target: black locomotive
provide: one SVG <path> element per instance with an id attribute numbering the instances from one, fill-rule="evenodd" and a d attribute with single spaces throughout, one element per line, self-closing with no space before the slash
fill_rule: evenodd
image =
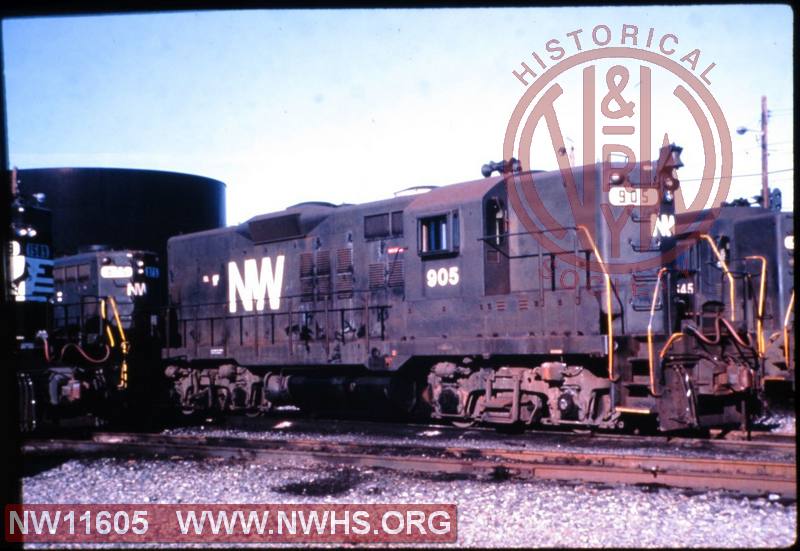
<path id="1" fill-rule="evenodd" d="M 69 418 L 88 416 L 101 423 L 116 418 L 128 408 L 131 383 L 141 397 L 143 386 L 152 382 L 153 365 L 158 363 L 161 338 L 156 334 L 161 303 L 159 296 L 161 280 L 156 254 L 143 251 L 95 249 L 81 254 L 52 258 L 49 236 L 50 212 L 40 203 L 18 196 L 14 206 L 16 214 L 13 224 L 17 237 L 12 243 L 12 287 L 17 325 L 16 344 L 13 355 L 18 384 L 21 431 L 31 431 L 44 424 L 58 423 Z"/>
<path id="2" fill-rule="evenodd" d="M 170 238 L 168 246 L 169 314 L 165 319 L 166 374 L 183 409 L 258 412 L 286 403 L 314 409 L 353 407 L 424 411 L 459 425 L 471 423 L 565 425 L 618 428 L 631 419 L 651 420 L 662 430 L 746 425 L 760 405 L 766 381 L 793 381 L 793 215 L 759 208 L 735 206 L 675 215 L 681 148 L 667 145 L 658 158 L 623 174 L 606 165 L 580 167 L 570 172 L 580 193 L 597 198 L 575 215 L 563 204 L 564 175 L 560 172 L 522 172 L 514 161 L 488 167 L 486 178 L 362 205 L 304 203 L 231 227 Z M 525 186 L 533 186 L 557 226 L 532 230 L 526 208 L 513 203 Z M 610 198 L 619 189 L 640 194 L 633 216 L 620 217 L 629 207 Z M 641 208 L 645 196 L 654 198 L 646 209 Z"/>
<path id="3" fill-rule="evenodd" d="M 129 423 L 160 414 L 157 389 L 164 386 L 160 358 L 163 336 L 163 315 L 166 284 L 164 257 L 167 237 L 181 231 L 194 231 L 224 225 L 224 183 L 191 175 L 142 170 L 65 168 L 12 171 L 11 177 L 13 238 L 10 244 L 10 284 L 6 290 L 13 302 L 16 325 L 16 345 L 12 353 L 17 380 L 20 427 L 24 432 L 79 416 L 101 422 L 119 420 Z"/>

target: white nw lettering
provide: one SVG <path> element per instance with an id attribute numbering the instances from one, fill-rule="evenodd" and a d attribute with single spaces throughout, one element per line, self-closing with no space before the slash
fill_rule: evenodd
<path id="1" fill-rule="evenodd" d="M 127 285 L 127 296 L 144 296 L 147 291 L 147 287 L 145 282 L 129 282 Z"/>
<path id="2" fill-rule="evenodd" d="M 657 218 L 655 218 L 654 224 L 653 237 L 657 237 L 660 235 L 664 237 L 668 237 L 672 236 L 675 225 L 675 217 L 671 214 L 662 214 Z"/>
<path id="3" fill-rule="evenodd" d="M 237 307 L 237 295 L 243 306 L 245 311 L 252 311 L 254 300 L 257 311 L 262 311 L 265 306 L 265 297 L 268 297 L 270 310 L 278 310 L 280 306 L 280 301 L 285 259 L 284 255 L 277 255 L 274 272 L 271 259 L 267 257 L 262 258 L 260 272 L 255 259 L 245 259 L 244 264 L 244 277 L 243 279 L 235 260 L 228 263 L 228 273 L 229 307 L 230 313 L 236 313 Z"/>

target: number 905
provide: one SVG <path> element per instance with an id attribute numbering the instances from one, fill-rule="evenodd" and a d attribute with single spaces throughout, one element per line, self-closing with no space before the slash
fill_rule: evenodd
<path id="1" fill-rule="evenodd" d="M 427 286 L 431 288 L 438 286 L 456 285 L 460 282 L 459 270 L 457 266 L 447 268 L 443 267 L 438 269 L 429 269 L 426 273 Z"/>

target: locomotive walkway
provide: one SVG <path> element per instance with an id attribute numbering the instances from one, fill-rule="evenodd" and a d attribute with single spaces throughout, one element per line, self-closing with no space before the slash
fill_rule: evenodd
<path id="1" fill-rule="evenodd" d="M 159 434 L 97 433 L 87 439 L 28 439 L 23 446 L 23 454 L 32 457 L 115 457 L 223 459 L 284 465 L 336 464 L 455 475 L 483 476 L 498 479 L 515 478 L 591 482 L 613 484 L 659 485 L 704 490 L 725 490 L 748 495 L 778 494 L 784 497 L 797 499 L 795 442 L 793 437 L 756 441 L 725 440 L 710 453 L 701 456 L 651 453 L 631 453 L 630 449 L 608 450 L 509 449 L 469 446 L 342 442 L 322 440 L 318 438 L 240 438 Z M 774 452 L 774 457 L 754 458 L 747 452 L 755 450 Z"/>

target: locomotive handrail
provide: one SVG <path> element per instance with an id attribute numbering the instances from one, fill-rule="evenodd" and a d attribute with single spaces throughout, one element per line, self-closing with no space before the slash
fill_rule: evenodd
<path id="1" fill-rule="evenodd" d="M 676 341 L 685 336 L 685 333 L 681 332 L 674 332 L 669 338 L 661 350 L 659 354 L 659 358 L 663 359 L 666 355 L 667 352 L 672 344 Z"/>
<path id="2" fill-rule="evenodd" d="M 514 237 L 528 235 L 532 233 L 546 233 L 544 232 L 516 232 L 514 233 L 510 233 L 496 234 L 479 237 L 475 240 L 485 242 L 509 260 L 514 260 L 537 257 L 539 253 L 514 255 L 509 254 L 492 241 L 501 238 Z M 544 254 L 551 256 L 556 256 L 574 254 L 576 251 L 569 251 L 565 250 L 556 252 L 550 251 Z M 578 252 L 589 253 L 591 249 L 577 249 Z M 578 228 L 570 227 L 564 228 L 565 229 L 570 229 L 575 230 Z"/>
<path id="3" fill-rule="evenodd" d="M 608 374 L 609 380 L 614 381 L 613 362 L 613 350 L 614 346 L 613 335 L 613 316 L 611 302 L 611 279 L 604 262 L 588 229 L 584 225 L 579 225 L 576 230 L 581 230 L 585 233 L 596 256 L 603 272 L 606 289 L 607 323 L 608 335 Z"/>
<path id="4" fill-rule="evenodd" d="M 174 348 L 187 347 L 187 328 L 191 321 L 196 328 L 199 322 L 211 322 L 211 345 L 214 346 L 214 321 L 239 320 L 240 334 L 240 345 L 242 334 L 242 321 L 254 318 L 256 325 L 261 317 L 269 317 L 271 321 L 271 343 L 275 345 L 275 323 L 276 317 L 289 317 L 289 331 L 287 335 L 287 343 L 293 347 L 294 333 L 291 329 L 298 314 L 324 315 L 326 320 L 330 319 L 330 312 L 338 313 L 342 324 L 342 331 L 338 333 L 333 326 L 334 339 L 339 340 L 341 334 L 342 343 L 346 333 L 344 315 L 348 312 L 364 312 L 369 316 L 369 312 L 377 312 L 381 325 L 381 333 L 375 337 L 385 341 L 385 313 L 393 307 L 389 304 L 381 304 L 375 305 L 367 303 L 349 307 L 331 308 L 328 300 L 324 300 L 325 304 L 322 308 L 315 305 L 321 301 L 308 301 L 315 307 L 305 310 L 298 310 L 293 307 L 294 303 L 293 299 L 303 298 L 303 294 L 282 296 L 289 304 L 288 308 L 274 311 L 245 310 L 239 313 L 230 313 L 227 308 L 229 302 L 212 302 L 182 305 L 174 302 L 165 307 L 165 311 L 173 311 L 179 314 L 176 331 L 178 335 L 182 337 L 180 346 L 173 346 L 172 340 L 173 334 L 171 330 L 167 330 L 165 347 L 168 351 Z M 213 313 L 203 316 L 198 316 L 198 310 L 205 307 L 221 307 L 225 313 L 217 314 Z M 326 330 L 325 339 L 328 350 L 330 336 Z M 370 291 L 353 290 L 354 293 L 367 293 Z M 368 332 L 369 318 L 364 320 Z M 196 339 L 194 343 L 195 349 L 200 343 Z M 332 291 L 328 297 L 332 297 L 336 294 Z M 184 315 L 180 316 L 180 311 L 184 311 Z M 259 338 L 256 334 L 256 344 Z M 165 317 L 169 320 L 168 313 Z"/>
<path id="5" fill-rule="evenodd" d="M 223 306 L 227 307 L 231 302 L 227 300 L 219 302 L 209 302 L 186 304 L 185 305 L 180 302 L 171 302 L 166 306 L 169 308 L 182 308 L 212 306 Z M 316 300 L 310 299 L 303 302 L 308 303 L 322 302 L 324 300 L 333 299 L 340 291 L 334 290 L 320 295 L 322 298 Z M 294 294 L 281 294 L 279 299 L 296 299 L 308 297 L 308 293 L 298 293 Z M 354 289 L 346 291 L 349 293 L 358 294 L 367 294 L 375 291 L 375 289 Z M 278 310 L 271 312 L 265 310 L 264 313 L 278 313 L 283 312 Z M 241 300 L 236 302 L 244 304 Z"/>
<path id="6" fill-rule="evenodd" d="M 103 324 L 105 328 L 105 332 L 109 340 L 109 343 L 112 348 L 115 346 L 115 340 L 113 336 L 113 333 L 110 328 L 110 325 Z M 107 319 L 106 304 L 106 300 L 101 298 L 100 301 L 101 316 L 100 318 L 102 323 Z"/>
<path id="7" fill-rule="evenodd" d="M 54 301 L 52 313 L 48 317 L 48 326 L 57 331 L 64 331 L 70 338 L 74 338 L 73 328 L 77 326 L 78 336 L 82 345 L 84 344 L 83 335 L 88 321 L 95 318 L 99 321 L 98 333 L 105 336 L 108 340 L 109 345 L 113 348 L 116 344 L 116 339 L 111 331 L 113 324 L 108 323 L 109 315 L 108 310 L 110 306 L 109 297 L 103 297 L 96 295 L 81 295 L 77 301 L 72 302 Z M 122 329 L 121 320 L 131 316 L 118 311 L 119 325 Z M 90 307 L 95 308 L 89 312 L 91 316 L 86 313 Z M 126 306 L 132 306 L 133 303 L 125 303 Z"/>
<path id="8" fill-rule="evenodd" d="M 491 242 L 499 237 L 503 238 L 553 232 L 557 230 L 553 229 L 547 229 L 534 232 L 521 232 L 497 234 L 479 237 L 475 240 L 485 242 L 491 246 L 506 258 L 510 260 L 514 260 L 537 257 L 541 257 L 541 244 L 536 253 L 516 255 L 510 255 L 504 251 L 496 244 Z M 589 287 L 589 265 L 590 261 L 589 256 L 592 252 L 597 252 L 590 249 L 575 248 L 572 252 L 565 250 L 556 252 L 550 251 L 544 254 L 553 258 L 562 255 L 573 255 L 577 257 L 577 253 L 584 253 L 586 257 L 587 287 Z M 622 318 L 623 331 L 624 333 L 624 307 L 612 281 L 612 288 L 616 299 L 619 304 Z M 578 227 L 567 226 L 559 229 L 578 231 Z"/>
<path id="9" fill-rule="evenodd" d="M 735 303 L 735 282 L 733 276 L 728 268 L 727 264 L 719 251 L 713 238 L 707 234 L 702 234 L 699 238 L 706 240 L 710 245 L 716 257 L 729 281 L 729 292 L 731 316 L 731 321 L 736 321 L 735 316 L 735 312 L 736 308 Z"/>
<path id="10" fill-rule="evenodd" d="M 791 359 L 789 348 L 789 340 L 788 336 L 790 319 L 795 299 L 795 292 L 793 289 L 792 291 L 784 320 L 783 328 L 784 346 L 784 353 L 787 369 L 791 369 L 790 359 Z"/>
<path id="11" fill-rule="evenodd" d="M 760 255 L 745 256 L 745 260 L 757 260 L 761 262 L 761 267 L 759 291 L 759 297 L 756 322 L 757 342 L 757 348 L 759 355 L 763 357 L 766 347 L 763 332 L 763 323 L 764 303 L 766 287 L 766 281 L 767 261 L 765 257 Z"/>
<path id="12" fill-rule="evenodd" d="M 108 299 L 113 311 L 114 317 L 120 337 L 120 349 L 122 356 L 120 371 L 120 378 L 118 388 L 123 389 L 127 387 L 128 375 L 128 369 L 127 358 L 129 350 L 129 343 L 126 337 L 124 329 L 121 322 L 116 301 L 113 295 L 109 295 Z"/>
<path id="13" fill-rule="evenodd" d="M 667 271 L 667 267 L 663 267 L 658 271 L 657 278 L 652 297 L 647 332 L 648 358 L 651 392 L 654 397 L 662 395 L 656 390 L 655 381 L 655 364 L 653 356 L 653 343 L 652 326 L 657 299 L 660 291 L 662 278 L 663 274 Z M 673 340 L 671 336 L 668 344 Z"/>
<path id="14" fill-rule="evenodd" d="M 615 286 L 612 281 L 605 263 L 587 227 L 580 224 L 580 226 L 565 226 L 561 228 L 553 229 L 546 228 L 541 230 L 509 233 L 479 237 L 477 241 L 483 241 L 488 243 L 499 251 L 510 260 L 515 260 L 523 258 L 541 257 L 541 242 L 536 254 L 510 256 L 496 247 L 490 240 L 500 237 L 513 237 L 521 235 L 548 233 L 563 230 L 575 230 L 576 239 L 578 232 L 583 231 L 589 239 L 592 251 L 596 257 L 602 271 L 606 286 L 606 306 L 608 313 L 609 350 L 613 349 L 613 330 L 612 326 L 613 316 L 611 302 L 611 295 L 612 289 L 620 309 L 620 321 L 623 333 L 625 332 L 625 308 Z M 577 238 L 574 250 L 570 251 L 553 252 L 545 253 L 554 258 L 561 254 L 573 254 L 577 258 L 578 251 L 588 253 L 588 249 L 577 249 Z M 587 253 L 586 268 L 586 283 L 589 287 L 589 261 Z M 612 358 L 609 362 L 609 378 L 613 380 Z M 609 353 L 609 357 L 613 357 L 613 351 Z M 542 294 L 545 290 L 540 284 Z M 555 283 L 554 277 L 551 281 Z"/>

